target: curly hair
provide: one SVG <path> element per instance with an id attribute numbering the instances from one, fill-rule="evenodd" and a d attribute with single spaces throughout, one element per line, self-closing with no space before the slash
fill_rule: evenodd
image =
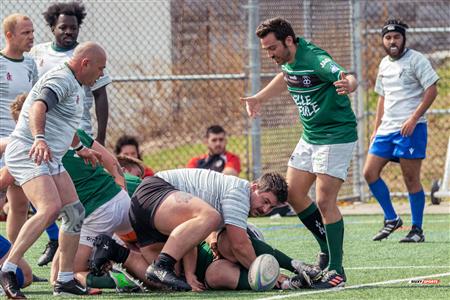
<path id="1" fill-rule="evenodd" d="M 17 95 L 15 99 L 10 105 L 10 110 L 13 120 L 17 122 L 18 119 L 24 102 L 25 102 L 26 99 L 28 94 L 27 93 L 23 93 L 18 95 Z"/>
<path id="2" fill-rule="evenodd" d="M 78 22 L 78 26 L 82 26 L 81 25 L 86 15 L 85 9 L 84 5 L 80 2 L 72 2 L 68 3 L 55 3 L 48 7 L 46 11 L 43 14 L 48 26 L 52 27 L 56 25 L 57 20 L 60 15 L 64 15 L 75 16 Z"/>
<path id="3" fill-rule="evenodd" d="M 256 180 L 257 185 L 260 192 L 272 192 L 280 203 L 284 203 L 287 201 L 288 193 L 288 187 L 286 181 L 283 176 L 274 172 L 266 173 Z"/>
<path id="4" fill-rule="evenodd" d="M 122 135 L 117 141 L 115 145 L 114 152 L 117 156 L 118 155 L 121 153 L 122 147 L 128 145 L 132 145 L 136 147 L 138 158 L 138 159 L 142 160 L 141 159 L 139 148 L 139 144 L 136 138 L 132 136 L 128 135 Z"/>

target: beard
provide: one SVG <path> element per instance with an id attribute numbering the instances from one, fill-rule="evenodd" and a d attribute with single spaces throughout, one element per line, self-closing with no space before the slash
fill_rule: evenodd
<path id="1" fill-rule="evenodd" d="M 402 43 L 396 50 L 390 48 L 393 46 L 389 45 L 387 48 L 384 44 L 383 47 L 387 55 L 391 57 L 393 59 L 399 59 L 403 54 L 405 47 L 406 40 L 404 39 Z M 395 48 L 395 45 L 394 46 Z"/>

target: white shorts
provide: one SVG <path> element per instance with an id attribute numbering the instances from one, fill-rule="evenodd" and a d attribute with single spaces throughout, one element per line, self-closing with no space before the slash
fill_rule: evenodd
<path id="1" fill-rule="evenodd" d="M 37 165 L 32 158 L 29 157 L 30 145 L 18 139 L 11 139 L 6 148 L 4 159 L 9 172 L 15 178 L 15 184 L 21 186 L 28 181 L 34 178 L 45 175 L 51 175 L 51 176 L 59 174 L 65 171 L 60 159 L 53 157 L 52 160 L 47 163 L 41 163 L 41 165 Z"/>
<path id="2" fill-rule="evenodd" d="M 130 197 L 123 189 L 119 193 L 110 200 L 92 212 L 88 217 L 84 219 L 80 235 L 80 244 L 92 247 L 96 236 L 104 234 L 111 236 L 116 232 L 120 234 L 127 233 L 133 230 L 130 223 L 128 214 L 130 206 Z"/>
<path id="3" fill-rule="evenodd" d="M 289 167 L 316 174 L 326 174 L 340 179 L 345 181 L 347 176 L 354 149 L 356 142 L 339 144 L 321 145 L 314 145 L 308 143 L 301 138 L 290 158 L 288 165 Z"/>

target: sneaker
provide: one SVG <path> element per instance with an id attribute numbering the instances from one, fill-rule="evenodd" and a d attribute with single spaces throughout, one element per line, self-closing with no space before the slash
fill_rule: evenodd
<path id="1" fill-rule="evenodd" d="M 95 238 L 92 251 L 91 257 L 89 260 L 89 269 L 95 276 L 100 276 L 105 273 L 103 268 L 110 260 L 112 255 L 113 249 L 113 244 L 116 242 L 112 238 L 106 235 L 102 234 Z"/>
<path id="2" fill-rule="evenodd" d="M 388 221 L 384 220 L 384 227 L 373 237 L 373 241 L 379 241 L 386 238 L 393 232 L 397 229 L 401 227 L 403 224 L 403 222 L 399 216 L 397 219 L 398 220 Z"/>
<path id="3" fill-rule="evenodd" d="M 55 282 L 53 295 L 55 296 L 68 295 L 90 295 L 90 288 L 85 287 L 75 278 L 67 282 L 63 282 L 57 281 Z"/>
<path id="4" fill-rule="evenodd" d="M 47 244 L 43 252 L 41 253 L 43 253 L 39 258 L 37 264 L 39 266 L 44 266 L 48 264 L 48 263 L 52 261 L 57 249 L 58 249 L 58 241 L 52 240 L 50 240 Z"/>
<path id="5" fill-rule="evenodd" d="M 285 280 L 281 285 L 281 289 L 284 290 L 294 290 L 304 288 L 302 289 L 310 288 L 312 284 L 311 280 L 307 274 L 303 271 L 298 274 L 290 278 Z"/>
<path id="6" fill-rule="evenodd" d="M 146 270 L 146 277 L 148 280 L 157 282 L 161 283 L 167 287 L 171 288 L 172 290 L 181 291 L 189 291 L 192 289 L 190 285 L 176 275 L 173 270 L 165 269 L 157 265 L 153 262 Z"/>
<path id="7" fill-rule="evenodd" d="M 405 238 L 402 239 L 398 242 L 405 243 L 418 243 L 423 242 L 425 241 L 425 237 L 422 229 L 413 225 L 412 228 Z"/>
<path id="8" fill-rule="evenodd" d="M 325 270 L 328 266 L 329 260 L 329 256 L 328 254 L 323 252 L 319 252 L 317 256 L 317 263 L 316 263 L 320 268 L 321 270 Z"/>
<path id="9" fill-rule="evenodd" d="M 0 284 L 2 288 L 8 299 L 27 299 L 23 293 L 20 290 L 20 289 L 15 272 L 6 272 L 0 271 Z"/>
<path id="10" fill-rule="evenodd" d="M 108 272 L 110 277 L 113 279 L 116 285 L 116 291 L 119 293 L 137 293 L 145 291 L 141 283 L 137 280 L 132 277 L 122 266 L 118 264 L 114 264 L 113 269 Z"/>
<path id="11" fill-rule="evenodd" d="M 296 274 L 300 274 L 303 272 L 309 277 L 312 282 L 315 282 L 319 280 L 323 275 L 322 269 L 317 265 L 307 264 L 303 262 L 296 260 L 292 260 L 291 265 L 295 268 L 295 272 Z"/>
<path id="12" fill-rule="evenodd" d="M 323 276 L 321 280 L 315 283 L 313 283 L 312 287 L 316 289 L 326 289 L 340 287 L 344 287 L 346 280 L 345 272 L 344 271 L 342 275 L 337 273 L 335 270 L 329 271 L 325 270 Z"/>

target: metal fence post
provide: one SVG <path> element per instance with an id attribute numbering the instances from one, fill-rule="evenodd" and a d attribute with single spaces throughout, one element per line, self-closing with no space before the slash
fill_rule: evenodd
<path id="1" fill-rule="evenodd" d="M 361 0 L 352 0 L 351 4 L 352 6 L 352 24 L 353 30 L 352 34 L 353 42 L 352 41 L 353 53 L 352 66 L 357 75 L 358 85 L 354 95 L 354 107 L 356 111 L 356 116 L 358 123 L 357 127 L 358 133 L 358 139 L 356 147 L 356 158 L 353 165 L 353 192 L 355 196 L 359 196 L 360 200 L 364 201 L 366 197 L 364 190 L 363 170 L 365 153 L 364 145 L 365 135 L 366 137 L 365 130 L 366 127 L 364 123 L 366 121 L 364 111 L 364 87 L 362 61 L 362 52 L 363 52 L 361 40 Z"/>
<path id="2" fill-rule="evenodd" d="M 260 68 L 261 70 L 260 61 L 260 57 L 259 42 L 257 37 L 255 34 L 255 30 L 259 23 L 259 0 L 248 0 L 248 14 L 249 18 L 248 29 L 248 38 L 249 60 L 249 70 L 250 90 L 250 94 L 253 95 L 259 91 L 261 87 Z M 261 175 L 261 120 L 259 116 L 251 119 L 251 137 L 252 155 L 251 159 L 252 163 L 252 174 L 254 180 Z"/>

